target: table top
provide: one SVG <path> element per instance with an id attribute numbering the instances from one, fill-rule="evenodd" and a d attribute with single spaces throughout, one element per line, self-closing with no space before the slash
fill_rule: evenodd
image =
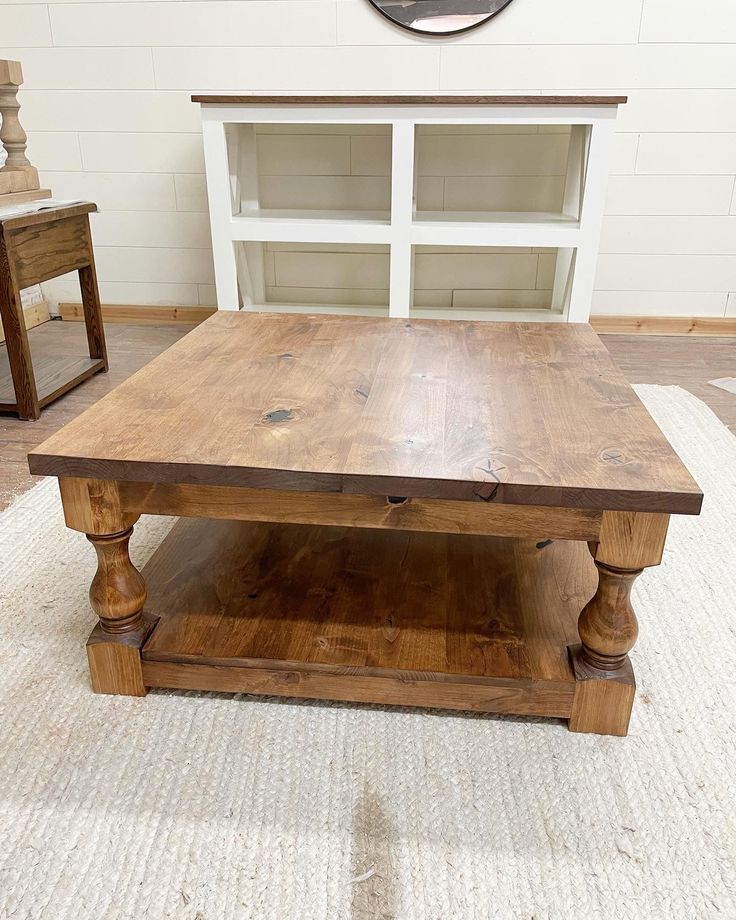
<path id="1" fill-rule="evenodd" d="M 44 203 L 48 200 L 42 198 L 43 206 L 38 210 L 23 210 L 19 213 L 0 215 L 0 228 L 7 230 L 15 230 L 38 225 L 48 224 L 63 219 L 85 215 L 97 211 L 97 204 L 90 202 L 76 202 L 72 204 L 49 206 Z M 36 202 L 23 202 L 14 207 L 23 209 L 36 204 Z"/>
<path id="2" fill-rule="evenodd" d="M 588 325 L 391 319 L 353 316 L 218 312 L 29 454 L 30 470 L 38 474 L 148 481 L 490 501 L 516 504 L 697 514 L 703 498 L 699 488 Z"/>
<path id="3" fill-rule="evenodd" d="M 409 106 L 420 105 L 453 106 L 594 106 L 607 105 L 616 106 L 627 102 L 627 96 L 593 95 L 544 96 L 540 95 L 482 95 L 424 94 L 402 95 L 397 94 L 375 95 L 362 94 L 354 95 L 264 94 L 198 94 L 190 96 L 192 101 L 202 104 L 279 105 L 317 105 L 321 106 L 348 105 L 352 106 L 367 105 L 385 106 L 392 105 Z"/>

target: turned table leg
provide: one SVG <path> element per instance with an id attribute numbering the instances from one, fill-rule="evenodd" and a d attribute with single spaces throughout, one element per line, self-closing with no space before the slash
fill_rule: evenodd
<path id="1" fill-rule="evenodd" d="M 598 586 L 596 592 L 580 614 L 578 625 L 581 644 L 570 649 L 576 681 L 575 695 L 569 725 L 572 731 L 626 736 L 635 693 L 635 681 L 628 655 L 638 637 L 638 624 L 630 599 L 632 585 L 645 567 L 657 565 L 661 562 L 669 515 L 633 512 L 604 512 L 598 541 L 589 545 L 598 573 Z"/>
<path id="2" fill-rule="evenodd" d="M 99 620 L 88 641 L 87 648 L 91 682 L 94 692 L 142 696 L 146 694 L 141 665 L 141 649 L 156 622 L 144 614 L 146 589 L 143 577 L 130 560 L 129 541 L 138 515 L 122 511 L 117 485 L 114 481 L 71 478 L 59 479 L 67 526 L 85 533 L 96 550 L 98 566 L 89 591 L 90 602 Z"/>

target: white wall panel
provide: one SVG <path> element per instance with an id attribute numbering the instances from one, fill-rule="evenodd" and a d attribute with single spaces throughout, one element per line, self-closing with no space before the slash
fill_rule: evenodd
<path id="1" fill-rule="evenodd" d="M 0 58 L 19 59 L 22 63 L 25 82 L 38 89 L 91 89 L 152 89 L 154 85 L 153 64 L 150 50 L 146 48 L 29 48 L 0 49 Z M 6 39 L 0 24 L 0 42 Z M 4 8 L 0 3 L 0 18 Z M 39 5 L 38 9 L 46 9 Z"/>
<path id="2" fill-rule="evenodd" d="M 565 172 L 568 144 L 568 138 L 564 135 L 548 134 L 514 136 L 510 135 L 474 135 L 463 136 L 461 143 L 455 136 L 444 135 L 428 137 L 419 135 L 417 142 L 419 175 L 490 176 L 522 176 L 561 175 Z"/>
<path id="3" fill-rule="evenodd" d="M 78 135 L 84 169 L 91 171 L 139 172 L 154 173 L 204 173 L 204 163 L 201 133 L 168 134 L 154 133 L 83 132 Z"/>
<path id="4" fill-rule="evenodd" d="M 23 60 L 26 82 L 20 98 L 22 122 L 29 134 L 29 153 L 56 196 L 95 199 L 104 213 L 94 219 L 102 296 L 111 302 L 214 302 L 199 110 L 188 98 L 192 91 L 353 92 L 572 92 L 629 93 L 613 142 L 607 208 L 594 307 L 597 312 L 690 315 L 736 314 L 736 1 L 727 0 L 622 0 L 593 4 L 588 0 L 516 0 L 484 27 L 447 40 L 415 37 L 389 23 L 364 0 L 159 0 L 0 2 L 0 57 Z M 561 199 L 567 137 L 553 126 L 517 129 L 502 125 L 460 137 L 452 126 L 428 126 L 419 139 L 418 205 L 424 210 L 557 210 Z M 267 206 L 385 210 L 389 205 L 388 171 L 390 143 L 387 126 L 260 127 L 262 202 Z M 550 253 L 420 253 L 418 301 L 446 307 L 543 305 L 553 257 Z M 385 252 L 358 247 L 337 254 L 289 244 L 267 250 L 271 295 L 378 303 L 386 301 Z M 446 277 L 466 273 L 468 287 L 450 286 Z"/>
<path id="5" fill-rule="evenodd" d="M 208 202 L 205 177 L 201 175 L 182 174 L 174 176 L 175 198 L 175 206 L 178 211 L 187 211 L 208 212 Z"/>
<path id="6" fill-rule="evenodd" d="M 94 245 L 133 247 L 137 246 L 178 248 L 187 249 L 203 249 L 211 246 L 208 214 L 202 213 L 150 212 L 104 210 L 91 218 Z"/>
<path id="7" fill-rule="evenodd" d="M 390 92 L 400 88 L 405 91 L 437 89 L 439 81 L 440 48 L 423 45 L 406 48 L 382 48 L 379 56 L 374 48 L 314 47 L 305 42 L 306 47 L 233 47 L 211 48 L 201 47 L 153 48 L 157 88 L 172 89 L 221 91 L 225 88 L 246 88 L 251 91 L 293 92 L 326 91 Z M 272 6 L 279 7 L 284 0 L 278 0 Z M 308 4 L 314 0 L 303 0 Z"/>
<path id="8" fill-rule="evenodd" d="M 22 98 L 23 124 L 27 132 L 38 130 L 48 131 L 127 132 L 199 132 L 201 125 L 200 114 L 186 93 L 108 91 L 38 91 L 24 88 Z"/>
<path id="9" fill-rule="evenodd" d="M 606 211 L 608 215 L 720 215 L 728 214 L 730 198 L 734 183 L 730 176 L 649 176 L 645 175 L 627 176 L 611 175 L 609 179 Z"/>
<path id="10" fill-rule="evenodd" d="M 0 4 L 0 46 L 6 49 L 14 49 L 30 46 L 50 46 L 52 42 L 48 15 L 46 6 L 41 4 L 28 5 L 12 4 Z M 15 59 L 15 54 L 5 51 L 3 56 L 11 59 Z"/>
<path id="11" fill-rule="evenodd" d="M 640 139 L 638 134 L 625 134 L 618 131 L 612 139 L 609 168 L 609 175 L 622 174 L 633 174 L 636 168 L 637 154 Z"/>
<path id="12" fill-rule="evenodd" d="M 640 42 L 725 42 L 736 43 L 736 5 L 731 0 L 645 0 L 642 13 Z"/>
<path id="13" fill-rule="evenodd" d="M 636 173 L 643 174 L 735 175 L 736 171 L 736 133 L 668 133 L 666 134 L 643 134 L 640 140 L 636 163 Z"/>
<path id="14" fill-rule="evenodd" d="M 619 129 L 624 132 L 736 132 L 736 89 L 686 90 L 680 88 L 669 90 L 642 90 L 632 93 L 628 104 L 620 108 Z"/>
<path id="15" fill-rule="evenodd" d="M 644 45 L 628 44 L 513 45 L 471 46 L 464 44 L 450 44 L 442 49 L 441 88 L 451 90 L 486 91 L 525 90 L 538 91 L 541 86 L 550 90 L 576 86 L 605 90 L 664 89 L 722 88 L 733 86 L 733 48 L 728 45 L 694 44 L 689 45 L 671 44 Z M 519 67 L 520 58 L 524 61 L 524 67 Z"/>
<path id="16" fill-rule="evenodd" d="M 176 210 L 176 201 L 173 177 L 168 175 L 76 172 L 59 172 L 46 170 L 41 173 L 42 184 L 50 187 L 56 197 L 69 199 L 82 198 L 96 202 L 101 209 L 171 211 Z"/>
<path id="17" fill-rule="evenodd" d="M 599 291 L 594 292 L 592 313 L 597 314 L 623 315 L 716 316 L 724 315 L 728 294 L 723 292 Z"/>
<path id="18" fill-rule="evenodd" d="M 201 283 L 212 284 L 214 279 L 212 256 L 210 250 L 125 247 L 119 246 L 112 247 L 96 246 L 95 251 L 97 267 L 104 280 L 127 282 L 132 278 L 142 282 L 167 282 L 173 277 L 179 278 L 180 282 L 196 284 Z"/>
<path id="19" fill-rule="evenodd" d="M 82 161 L 78 134 L 71 132 L 49 132 L 35 131 L 28 139 L 27 153 L 32 163 L 40 170 L 50 169 L 68 171 L 78 171 L 82 169 Z"/>
<path id="20" fill-rule="evenodd" d="M 595 286 L 597 290 L 680 292 L 719 292 L 730 291 L 736 278 L 736 255 L 725 256 L 711 255 L 664 255 L 600 254 Z"/>
<path id="21" fill-rule="evenodd" d="M 704 254 L 736 254 L 736 216 L 693 217 L 673 216 L 607 216 L 604 221 L 600 249 L 601 253 Z"/>
<path id="22" fill-rule="evenodd" d="M 254 46 L 304 45 L 332 45 L 335 37 L 335 19 L 334 4 L 328 0 L 245 0 L 213 0 L 182 2 L 165 2 L 66 3 L 49 5 L 54 42 L 57 46 L 223 46 L 232 44 L 235 39 Z"/>

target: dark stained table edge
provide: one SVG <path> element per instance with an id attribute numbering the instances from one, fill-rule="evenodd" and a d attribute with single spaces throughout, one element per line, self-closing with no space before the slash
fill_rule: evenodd
<path id="1" fill-rule="evenodd" d="M 385 105 L 452 105 L 471 106 L 496 105 L 525 106 L 540 105 L 579 106 L 622 105 L 628 101 L 628 96 L 584 96 L 484 95 L 404 95 L 364 96 L 360 95 L 340 96 L 318 95 L 256 95 L 218 94 L 214 95 L 191 95 L 191 102 L 203 104 L 278 105 Z"/>
<path id="2" fill-rule="evenodd" d="M 374 476 L 230 466 L 123 460 L 95 460 L 31 452 L 28 456 L 29 470 L 35 475 L 107 479 L 136 482 L 163 482 L 175 484 L 210 485 L 294 491 L 401 496 L 533 506 L 560 507 L 607 511 L 632 511 L 696 515 L 700 513 L 704 494 L 698 490 L 684 492 L 607 489 L 585 489 L 548 485 Z"/>
<path id="3" fill-rule="evenodd" d="M 61 205 L 53 207 L 45 207 L 40 210 L 28 212 L 16 215 L 0 216 L 0 223 L 5 230 L 14 230 L 60 219 L 98 212 L 97 204 L 90 202 L 77 202 L 71 205 Z"/>

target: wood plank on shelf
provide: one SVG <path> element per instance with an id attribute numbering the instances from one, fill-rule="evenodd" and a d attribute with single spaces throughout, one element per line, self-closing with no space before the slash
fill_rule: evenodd
<path id="1" fill-rule="evenodd" d="M 575 683 L 566 648 L 577 639 L 577 615 L 595 588 L 595 570 L 584 543 L 556 543 L 539 548 L 534 541 L 342 528 L 193 519 L 179 522 L 143 570 L 149 589 L 147 608 L 160 621 L 142 651 L 146 685 L 237 691 L 560 716 L 569 715 Z"/>
<path id="2" fill-rule="evenodd" d="M 104 367 L 104 362 L 97 358 L 50 355 L 33 355 L 33 368 L 40 405 L 43 407 L 82 381 L 89 378 Z M 0 411 L 14 411 L 16 406 L 13 384 L 6 352 L 3 349 L 0 353 Z"/>

